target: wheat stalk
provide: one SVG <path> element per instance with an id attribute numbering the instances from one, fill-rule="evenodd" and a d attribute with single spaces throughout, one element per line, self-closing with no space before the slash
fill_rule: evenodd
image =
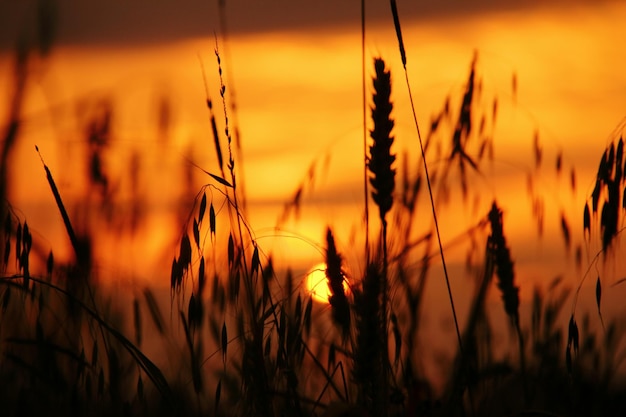
<path id="1" fill-rule="evenodd" d="M 385 69 L 385 62 L 379 58 L 375 58 L 374 63 L 376 73 L 373 82 L 374 89 L 372 115 L 374 126 L 370 133 L 373 143 L 370 147 L 370 157 L 368 168 L 371 173 L 370 182 L 372 186 L 372 197 L 379 209 L 379 215 L 382 227 L 381 239 L 383 268 L 380 275 L 381 307 L 382 318 L 379 327 L 383 345 L 381 354 L 382 404 L 381 409 L 386 413 L 389 394 L 388 365 L 388 288 L 387 223 L 386 216 L 393 204 L 393 193 L 395 186 L 395 170 L 392 166 L 396 158 L 390 151 L 395 138 L 391 134 L 394 124 L 391 114 L 393 107 L 391 100 L 391 73 Z"/>
<path id="2" fill-rule="evenodd" d="M 364 164 L 363 178 L 364 194 L 364 211 L 365 233 L 365 255 L 366 265 L 370 262 L 369 226 L 369 199 L 368 180 L 367 145 L 368 139 L 367 139 L 366 90 L 366 78 L 365 45 L 365 0 L 361 0 L 361 51 L 362 101 L 363 140 L 363 155 L 365 163 Z"/>
<path id="3" fill-rule="evenodd" d="M 376 58 L 374 63 L 376 73 L 374 81 L 374 89 L 372 115 L 374 127 L 370 134 L 374 144 L 370 148 L 370 158 L 368 166 L 369 170 L 373 175 L 369 180 L 373 188 L 372 196 L 379 209 L 381 223 L 386 224 L 386 214 L 391 209 L 393 202 L 393 193 L 395 185 L 395 170 L 392 165 L 396 158 L 390 151 L 394 138 L 391 134 L 395 122 L 391 119 L 391 113 L 393 106 L 390 99 L 391 89 L 390 72 L 385 70 L 385 63 L 381 58 Z"/>
<path id="4" fill-rule="evenodd" d="M 460 350 L 463 351 L 463 344 L 458 322 L 454 300 L 452 294 L 448 272 L 444 254 L 442 241 L 439 226 L 434 200 L 431 181 L 425 154 L 425 147 L 423 143 L 417 118 L 409 80 L 408 73 L 406 68 L 407 62 L 406 54 L 403 41 L 401 28 L 396 4 L 396 0 L 390 0 L 394 23 L 398 40 L 400 53 L 404 69 L 406 83 L 414 121 L 417 133 L 424 166 L 426 181 L 430 199 L 433 217 L 442 264 L 449 298 L 451 306 L 456 333 Z"/>
<path id="5" fill-rule="evenodd" d="M 526 376 L 524 346 L 524 341 L 519 318 L 519 288 L 515 283 L 515 276 L 513 264 L 503 231 L 502 212 L 494 201 L 488 217 L 491 225 L 492 232 L 488 241 L 488 249 L 494 261 L 497 279 L 497 285 L 501 292 L 505 310 L 507 314 L 510 318 L 517 333 L 519 345 L 520 364 L 523 379 L 524 391 L 524 397 L 527 403 L 529 398 Z"/>
<path id="6" fill-rule="evenodd" d="M 337 251 L 332 232 L 328 227 L 326 237 L 327 246 L 326 251 L 326 268 L 325 272 L 331 294 L 329 301 L 332 311 L 332 317 L 336 325 L 340 327 L 344 341 L 346 340 L 350 332 L 350 324 L 351 324 L 349 303 L 345 293 L 343 285 L 344 277 L 342 270 L 342 257 Z"/>
<path id="7" fill-rule="evenodd" d="M 386 396 L 386 391 L 380 386 L 385 365 L 381 360 L 383 349 L 383 341 L 380 336 L 381 320 L 381 312 L 380 303 L 382 275 L 378 265 L 372 263 L 367 266 L 366 273 L 362 283 L 362 289 L 355 292 L 354 297 L 356 320 L 356 344 L 354 348 L 354 358 L 353 377 L 358 389 L 358 402 L 373 410 L 373 415 L 382 415 L 382 407 L 381 394 Z"/>

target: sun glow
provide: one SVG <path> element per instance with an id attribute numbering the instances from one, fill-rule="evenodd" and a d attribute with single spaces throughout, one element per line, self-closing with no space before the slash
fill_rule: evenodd
<path id="1" fill-rule="evenodd" d="M 307 273 L 306 280 L 306 288 L 313 297 L 313 300 L 320 303 L 328 303 L 331 295 L 325 272 L 326 268 L 326 263 L 320 263 L 315 266 Z"/>
<path id="2" fill-rule="evenodd" d="M 328 304 L 331 294 L 326 275 L 326 263 L 319 263 L 308 271 L 306 278 L 306 290 L 313 296 L 313 300 L 320 303 Z M 344 276 L 344 284 L 343 282 L 344 291 L 348 292 L 349 288 Z"/>

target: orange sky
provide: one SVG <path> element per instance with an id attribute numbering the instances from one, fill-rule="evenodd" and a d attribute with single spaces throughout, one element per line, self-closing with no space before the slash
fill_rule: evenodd
<path id="1" fill-rule="evenodd" d="M 494 10 L 490 6 L 471 13 L 430 13 L 428 19 L 409 18 L 417 11 L 408 10 L 404 25 L 410 75 L 420 123 L 424 126 L 449 94 L 458 101 L 474 50 L 479 50 L 478 69 L 484 80 L 484 102 L 489 103 L 497 96 L 501 107 L 495 134 L 497 159 L 492 169 L 473 184 L 485 193 L 479 213 L 442 211 L 444 240 L 453 237 L 483 214 L 495 194 L 505 210 L 505 223 L 518 264 L 534 275 L 538 265 L 550 264 L 557 270 L 568 265 L 554 220 L 562 209 L 568 214 L 577 240 L 582 235 L 579 217 L 601 152 L 626 110 L 626 79 L 620 41 L 626 37 L 626 7 L 618 3 L 598 5 Z M 199 55 L 203 61 L 213 99 L 219 104 L 213 37 L 174 36 L 143 44 L 131 36 L 127 46 L 114 35 L 106 43 L 107 24 L 81 40 L 75 23 L 68 22 L 69 29 L 60 28 L 60 41 L 49 59 L 35 64 L 23 114 L 24 124 L 17 153 L 12 202 L 27 217 L 34 230 L 55 249 L 64 238 L 34 145 L 39 145 L 67 200 L 83 195 L 83 135 L 76 114 L 77 103 L 108 97 L 113 101 L 115 139 L 108 161 L 112 174 L 118 176 L 121 193 L 128 193 L 127 167 L 133 152 L 142 154 L 141 185 L 149 208 L 139 237 L 123 237 L 132 250 L 119 249 L 119 234 L 101 237 L 103 271 L 123 269 L 121 276 L 151 279 L 163 266 L 137 267 L 136 258 L 169 259 L 174 253 L 181 220 L 174 212 L 170 198 L 194 198 L 180 185 L 190 152 L 195 163 L 215 172 Z M 233 31 L 226 46 L 219 40 L 226 67 L 228 93 L 235 89 L 244 149 L 244 171 L 250 205 L 250 220 L 266 248 L 289 253 L 285 263 L 296 264 L 304 271 L 321 259 L 318 251 L 307 240 L 320 243 L 327 223 L 338 229 L 338 239 L 352 263 L 359 259 L 359 251 L 350 248 L 350 234 L 360 233 L 362 152 L 360 37 L 357 27 L 337 25 L 346 13 L 339 10 L 330 28 L 312 24 L 303 29 L 271 28 L 259 24 L 263 32 L 246 32 L 229 5 Z M 580 185 L 576 196 L 566 192 L 547 164 L 539 186 L 550 201 L 547 236 L 556 235 L 555 244 L 537 242 L 535 230 L 528 226 L 530 205 L 525 194 L 526 176 L 532 166 L 532 134 L 538 129 L 548 162 L 562 149 L 567 167 L 576 166 Z M 397 150 L 415 149 L 416 142 L 391 20 L 383 16 L 368 25 L 366 47 L 367 57 L 384 56 L 393 71 Z M 328 169 L 318 171 L 315 188 L 305 195 L 301 221 L 288 223 L 284 228 L 302 239 L 272 239 L 274 226 L 283 206 L 304 178 L 311 163 L 322 165 L 329 155 Z M 172 120 L 163 146 L 155 121 L 160 102 L 169 102 Z M 5 92 L 11 84 L 9 56 L 0 57 L 0 84 Z M 511 87 L 513 73 L 518 77 L 518 92 L 514 100 Z M 208 26 L 218 30 L 214 14 L 210 13 Z M 294 22 L 306 14 L 302 10 L 289 15 Z M 6 100 L 0 102 L 0 114 L 6 114 Z M 195 178 L 197 187 L 206 180 L 198 173 Z M 251 20 L 251 8 L 241 16 Z M 458 253 L 455 260 L 462 262 L 464 253 Z M 400 13 L 408 6 L 399 1 Z"/>

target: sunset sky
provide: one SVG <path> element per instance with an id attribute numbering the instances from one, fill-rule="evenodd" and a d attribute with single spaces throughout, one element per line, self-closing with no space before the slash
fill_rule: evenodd
<path id="1" fill-rule="evenodd" d="M 216 169 L 211 146 L 202 70 L 203 64 L 210 94 L 217 103 L 219 86 L 214 53 L 216 33 L 222 53 L 228 92 L 236 91 L 244 158 L 243 168 L 251 209 L 250 218 L 266 245 L 289 253 L 304 271 L 319 262 L 319 253 L 303 239 L 320 243 L 327 224 L 337 228 L 340 243 L 350 248 L 350 236 L 360 229 L 362 153 L 361 66 L 359 1 L 225 1 L 229 37 L 226 44 L 220 36 L 217 1 L 149 2 L 61 0 L 52 2 L 58 26 L 51 56 L 34 67 L 22 114 L 23 124 L 16 156 L 20 169 L 29 175 L 16 175 L 12 199 L 51 245 L 64 238 L 45 179 L 32 145 L 39 144 L 67 199 L 80 197 L 85 183 L 80 173 L 84 136 L 76 110 L 84 104 L 107 97 L 115 110 L 115 140 L 108 163 L 125 191 L 125 170 L 134 151 L 143 155 L 141 187 L 152 211 L 141 233 L 153 233 L 140 250 L 156 260 L 171 252 L 180 226 L 164 191 L 192 200 L 193 193 L 176 185 L 189 159 L 212 172 Z M 568 195 L 548 167 L 540 185 L 551 201 L 549 222 L 563 211 L 569 216 L 576 239 L 581 237 L 580 214 L 600 155 L 626 112 L 626 58 L 621 47 L 626 36 L 626 8 L 622 2 L 572 1 L 458 1 L 422 2 L 398 0 L 398 6 L 404 29 L 411 81 L 420 122 L 425 126 L 449 95 L 456 110 L 474 51 L 478 52 L 478 70 L 484 81 L 484 106 L 499 98 L 500 115 L 495 133 L 497 162 L 487 178 L 475 178 L 475 185 L 485 192 L 479 211 L 443 214 L 445 236 L 451 238 L 481 217 L 495 195 L 501 202 L 518 248 L 517 263 L 535 275 L 538 264 L 565 259 L 562 245 L 527 245 L 538 238 L 533 227 L 528 227 L 530 205 L 523 192 L 532 162 L 532 137 L 538 131 L 549 162 L 562 150 L 566 167 L 578 170 L 579 186 L 576 196 Z M 368 66 L 373 56 L 383 56 L 393 72 L 397 152 L 415 149 L 415 136 L 388 2 L 367 2 L 366 51 Z M 0 2 L 0 91 L 11 91 L 11 51 L 19 33 L 34 34 L 34 1 Z M 319 167 L 330 156 L 326 171 L 320 170 L 315 188 L 305 195 L 306 206 L 299 221 L 286 226 L 301 239 L 271 241 L 270 235 L 285 202 L 292 196 L 313 162 Z M 155 121 L 163 103 L 170 109 L 169 142 L 163 146 Z M 0 102 L 0 115 L 6 116 L 7 97 Z M 519 84 L 516 94 L 512 92 L 511 80 L 515 76 Z M 107 245 L 116 243 L 117 236 L 101 239 Z M 207 182 L 196 172 L 197 185 Z M 358 260 L 358 250 L 346 254 Z M 558 237 L 558 226 L 550 231 Z"/>

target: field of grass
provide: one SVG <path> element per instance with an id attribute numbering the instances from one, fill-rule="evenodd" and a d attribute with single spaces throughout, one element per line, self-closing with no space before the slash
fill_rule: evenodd
<path id="1" fill-rule="evenodd" d="M 224 64 L 216 47 L 216 68 L 220 77 L 219 99 L 206 98 L 218 171 L 206 173 L 206 185 L 188 193 L 193 204 L 182 213 L 180 238 L 169 269 L 161 275 L 170 282 L 169 295 L 148 287 L 126 294 L 109 291 L 96 276 L 92 249 L 100 231 L 78 232 L 52 171 L 41 157 L 43 171 L 27 175 L 45 175 L 73 252 L 72 262 L 58 263 L 31 232 L 27 221 L 7 198 L 11 177 L 19 172 L 10 159 L 19 136 L 21 101 L 28 81 L 28 61 L 43 58 L 51 47 L 44 18 L 40 39 L 16 52 L 13 105 L 3 136 L 0 164 L 0 213 L 2 221 L 0 303 L 0 415 L 184 416 L 191 415 L 268 416 L 626 416 L 626 387 L 620 367 L 624 357 L 622 317 L 601 315 L 607 292 L 600 271 L 620 256 L 620 242 L 626 198 L 626 164 L 621 126 L 599 160 L 594 189 L 580 209 L 583 223 L 560 217 L 561 237 L 581 275 L 580 286 L 572 289 L 559 277 L 532 290 L 533 297 L 524 309 L 514 260 L 516 249 L 506 240 L 510 221 L 495 195 L 486 209 L 458 240 L 468 249 L 467 272 L 470 292 L 454 297 L 438 215 L 450 202 L 450 193 L 460 194 L 464 210 L 483 192 L 475 187 L 475 177 L 484 177 L 493 160 L 495 141 L 489 130 L 497 118 L 497 101 L 487 106 L 482 100 L 477 57 L 471 62 L 462 94 L 447 101 L 427 124 L 414 118 L 419 159 L 398 153 L 394 146 L 394 108 L 390 77 L 405 78 L 407 91 L 412 95 L 399 13 L 390 1 L 404 71 L 390 70 L 383 57 L 363 63 L 363 150 L 363 205 L 363 255 L 357 268 L 348 265 L 331 226 L 324 230 L 323 252 L 329 303 L 318 303 L 291 271 L 274 269 L 273 255 L 264 251 L 247 216 L 246 196 L 241 183 L 240 146 L 222 73 Z M 425 322 L 425 287 L 441 266 L 455 338 L 442 381 L 432 381 L 422 352 L 431 341 L 422 330 Z M 90 191 L 100 199 L 103 217 L 123 217 L 107 207 L 109 183 L 101 158 L 108 141 L 110 109 L 106 108 L 88 124 Z M 596 312 L 581 311 L 576 304 L 584 280 L 595 280 Z M 286 205 L 281 221 L 294 217 L 302 204 L 302 187 Z M 554 163 L 556 175 L 571 175 L 570 186 L 576 188 L 575 169 L 568 173 L 559 152 Z M 532 213 L 540 229 L 544 221 L 540 200 L 529 188 L 529 199 L 537 202 Z M 132 228 L 140 214 L 133 209 L 120 220 Z M 536 167 L 542 165 L 542 148 L 537 138 L 534 143 Z M 490 291 L 502 298 L 496 311 L 487 301 Z M 576 243 L 571 227 L 582 227 L 585 241 Z M 505 336 L 497 326 L 504 322 Z"/>

